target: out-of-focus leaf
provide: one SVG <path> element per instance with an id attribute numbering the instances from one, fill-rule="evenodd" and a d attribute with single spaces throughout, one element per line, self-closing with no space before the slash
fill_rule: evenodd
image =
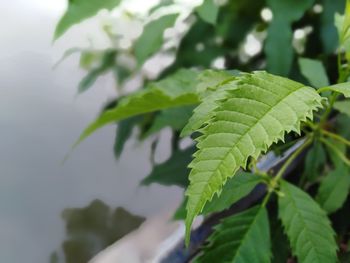
<path id="1" fill-rule="evenodd" d="M 306 10 L 313 4 L 314 0 L 286 0 L 282 1 L 278 0 L 268 0 L 267 3 L 274 15 L 273 19 L 268 28 L 268 33 L 265 45 L 265 51 L 267 58 L 267 68 L 269 72 L 276 74 L 285 76 L 289 74 L 293 60 L 294 54 L 292 43 L 292 38 L 293 36 L 291 27 L 291 23 L 301 18 Z"/>
<path id="2" fill-rule="evenodd" d="M 87 50 L 82 52 L 81 51 L 80 62 L 80 67 L 87 70 L 91 69 L 92 65 L 98 60 L 104 59 L 104 55 L 106 54 L 110 51 L 108 51 L 104 54 L 104 52 L 99 51 Z"/>
<path id="3" fill-rule="evenodd" d="M 148 23 L 145 27 L 141 36 L 137 40 L 135 44 L 135 55 L 137 59 L 139 66 L 140 66 L 150 57 L 154 54 L 162 47 L 163 43 L 163 34 L 166 29 L 173 26 L 179 14 L 169 14 L 161 17 Z"/>
<path id="4" fill-rule="evenodd" d="M 346 138 L 349 140 L 350 140 L 350 118 L 349 116 L 344 114 L 341 114 L 337 117 L 336 124 L 337 133 Z"/>
<path id="5" fill-rule="evenodd" d="M 350 188 L 350 171 L 348 167 L 343 164 L 343 165 L 336 167 L 336 169 L 328 174 L 326 176 L 322 181 L 319 188 L 316 198 L 316 200 L 324 210 L 328 213 L 332 213 L 341 208 L 345 201 L 348 195 Z"/>
<path id="6" fill-rule="evenodd" d="M 188 178 L 189 170 L 187 167 L 192 159 L 192 155 L 196 149 L 194 147 L 190 147 L 185 150 L 180 150 L 173 152 L 172 156 L 168 160 L 163 163 L 155 165 L 152 171 L 147 177 L 142 180 L 141 185 L 149 185 L 153 183 L 157 183 L 163 185 L 175 185 L 185 187 L 188 185 Z"/>
<path id="7" fill-rule="evenodd" d="M 202 19 L 207 22 L 214 25 L 216 23 L 219 11 L 219 7 L 214 3 L 214 0 L 204 0 L 202 4 L 198 7 L 197 6 L 196 10 L 198 14 L 201 18 Z"/>
<path id="8" fill-rule="evenodd" d="M 334 24 L 334 17 L 336 12 L 342 12 L 344 8 L 344 0 L 322 0 L 321 3 L 323 7 L 323 11 L 320 15 L 321 23 L 320 32 L 323 45 L 323 49 L 326 54 L 330 54 L 334 52 L 337 47 L 338 43 L 338 37 L 336 28 Z"/>
<path id="9" fill-rule="evenodd" d="M 175 108 L 167 109 L 160 112 L 155 118 L 152 124 L 152 125 L 143 136 L 143 138 L 145 138 L 153 134 L 158 132 L 162 129 L 166 127 L 170 127 L 175 130 L 178 131 L 182 129 L 186 124 L 191 116 L 194 108 L 194 106 L 190 105 L 191 106 L 186 106 Z"/>
<path id="10" fill-rule="evenodd" d="M 120 121 L 127 118 L 134 116 L 169 108 L 196 104 L 200 102 L 195 88 L 198 71 L 183 69 L 157 82 L 150 83 L 147 88 L 134 93 L 121 99 L 119 103 L 113 108 L 105 111 L 83 131 L 78 140 L 73 147 L 79 144 L 83 140 L 98 129 L 108 124 Z"/>
<path id="11" fill-rule="evenodd" d="M 72 48 L 71 48 L 65 51 L 61 58 L 57 61 L 53 67 L 53 69 L 57 68 L 63 61 L 72 55 L 76 53 L 82 52 L 83 50 L 83 49 L 76 47 Z"/>
<path id="12" fill-rule="evenodd" d="M 310 84 L 317 88 L 327 86 L 329 85 L 329 82 L 327 74 L 325 69 L 321 61 L 316 60 L 307 58 L 299 58 L 298 63 L 299 61 L 299 66 L 302 74 L 308 80 Z"/>
<path id="13" fill-rule="evenodd" d="M 338 101 L 334 103 L 334 108 L 340 112 L 349 116 L 350 118 L 350 100 L 345 100 L 347 101 Z"/>
<path id="14" fill-rule="evenodd" d="M 151 8 L 149 12 L 151 14 L 161 8 L 167 6 L 174 4 L 173 0 L 161 0 L 158 4 Z"/>
<path id="15" fill-rule="evenodd" d="M 325 145 L 328 153 L 328 155 L 330 158 L 334 167 L 341 167 L 345 164 L 344 163 L 338 156 L 334 154 L 334 150 L 332 149 L 327 145 Z M 331 138 L 326 138 L 325 140 L 327 141 L 341 153 L 345 155 L 346 153 L 346 145 L 345 145 L 337 140 L 335 140 Z"/>
<path id="16" fill-rule="evenodd" d="M 123 151 L 124 147 L 125 144 L 132 134 L 132 131 L 136 124 L 140 121 L 140 117 L 139 116 L 135 116 L 121 121 L 118 125 L 116 131 L 116 136 L 114 146 L 114 153 L 116 158 L 118 159 Z"/>
<path id="17" fill-rule="evenodd" d="M 326 161 L 326 154 L 323 146 L 320 142 L 316 141 L 315 142 L 311 148 L 308 152 L 305 161 L 305 165 L 304 172 L 305 178 L 306 178 L 311 181 L 315 181 L 322 174 L 322 170 Z"/>
<path id="18" fill-rule="evenodd" d="M 84 20 L 95 15 L 99 10 L 104 9 L 110 10 L 117 6 L 122 0 L 68 0 L 68 7 L 65 13 L 58 23 L 55 30 L 54 36 L 54 40 L 58 39 L 61 36 L 72 26 L 83 21 Z"/>
<path id="19" fill-rule="evenodd" d="M 222 190 L 221 194 L 219 196 L 215 195 L 212 200 L 207 203 L 204 208 L 202 212 L 203 214 L 207 214 L 222 211 L 229 208 L 230 206 L 238 201 L 250 193 L 256 186 L 260 182 L 261 178 L 254 174 L 243 172 L 239 172 L 233 177 L 228 179 Z"/>
<path id="20" fill-rule="evenodd" d="M 116 51 L 114 50 L 107 50 L 103 55 L 101 59 L 101 63 L 95 68 L 94 68 L 83 78 L 79 84 L 79 87 L 78 92 L 81 93 L 85 91 L 91 87 L 100 76 L 104 74 L 109 70 L 114 67 L 115 63 Z"/>

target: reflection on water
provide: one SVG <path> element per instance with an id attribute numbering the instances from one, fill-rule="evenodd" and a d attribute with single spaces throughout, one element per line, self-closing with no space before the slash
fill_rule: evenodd
<path id="1" fill-rule="evenodd" d="M 85 263 L 100 251 L 112 244 L 133 230 L 139 227 L 145 218 L 131 214 L 123 208 L 119 207 L 113 210 L 100 200 L 93 200 L 88 206 L 81 208 L 73 208 L 65 209 L 62 214 L 66 227 L 66 238 L 63 242 L 61 251 L 52 253 L 50 261 L 52 263 L 59 263 L 63 262 L 68 263 Z"/>

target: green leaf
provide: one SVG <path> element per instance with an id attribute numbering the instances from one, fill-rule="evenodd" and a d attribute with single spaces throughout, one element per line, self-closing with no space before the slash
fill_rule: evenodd
<path id="1" fill-rule="evenodd" d="M 218 106 L 218 102 L 226 97 L 226 90 L 232 88 L 231 85 L 224 85 L 235 79 L 235 76 L 229 72 L 225 71 L 206 70 L 198 76 L 198 81 L 197 90 L 201 96 L 201 100 L 202 102 L 194 111 L 188 122 L 181 132 L 182 137 L 189 135 L 200 128 L 211 118 L 214 111 Z"/>
<path id="2" fill-rule="evenodd" d="M 334 108 L 340 112 L 349 116 L 350 116 L 350 100 L 347 100 L 343 101 L 338 101 L 334 103 Z"/>
<path id="3" fill-rule="evenodd" d="M 350 172 L 348 166 L 342 165 L 337 167 L 334 171 L 330 172 L 322 181 L 319 188 L 316 198 L 316 200 L 324 210 L 328 213 L 332 213 L 336 211 L 343 206 L 344 202 L 345 202 L 349 192 L 350 188 Z"/>
<path id="4" fill-rule="evenodd" d="M 153 134 L 158 132 L 162 129 L 166 127 L 170 127 L 175 130 L 177 131 L 182 130 L 184 126 L 185 126 L 192 114 L 194 107 L 195 106 L 189 105 L 191 106 L 186 106 L 175 108 L 167 109 L 160 112 L 155 118 L 151 126 L 144 135 L 143 137 L 145 138 Z"/>
<path id="5" fill-rule="evenodd" d="M 99 77 L 115 66 L 116 52 L 115 50 L 107 50 L 103 55 L 101 59 L 101 63 L 95 68 L 94 68 L 83 78 L 79 84 L 79 87 L 78 92 L 81 93 L 85 91 L 92 86 Z"/>
<path id="6" fill-rule="evenodd" d="M 298 63 L 299 61 L 299 66 L 302 74 L 308 80 L 310 84 L 317 88 L 327 86 L 329 85 L 329 82 L 327 74 L 322 62 L 321 62 L 317 60 L 306 58 L 299 58 Z"/>
<path id="7" fill-rule="evenodd" d="M 264 207 L 253 207 L 253 208 L 233 216 L 227 217 L 215 228 L 215 232 L 209 237 L 208 244 L 204 247 L 202 252 L 194 262 L 203 263 L 223 262 L 240 263 L 269 263 L 271 258 L 271 250 L 269 227 L 267 212 Z"/>
<path id="8" fill-rule="evenodd" d="M 291 26 L 292 26 L 292 22 L 299 20 L 307 9 L 313 4 L 314 0 L 305 0 L 301 1 L 289 0 L 268 0 L 267 3 L 273 13 L 273 19 L 269 26 L 265 46 L 267 70 L 272 73 L 284 76 L 287 76 L 290 72 L 294 55 L 294 51 L 292 45 L 293 34 Z"/>
<path id="9" fill-rule="evenodd" d="M 178 72 L 160 81 L 149 84 L 147 88 L 141 90 L 121 99 L 117 106 L 104 112 L 92 123 L 84 130 L 75 145 L 79 143 L 98 129 L 110 123 L 117 122 L 130 117 L 159 110 L 168 108 L 199 103 L 199 99 L 196 93 L 195 87 L 195 83 L 197 72 L 192 70 L 179 70 Z"/>
<path id="10" fill-rule="evenodd" d="M 285 230 L 290 242 L 293 254 L 297 256 L 299 263 L 311 263 L 315 262 L 320 263 L 335 263 L 337 259 L 336 253 L 337 249 L 337 245 L 334 238 L 334 233 L 329 221 L 325 213 L 311 197 L 300 189 L 285 181 L 281 181 L 281 190 L 284 195 L 279 195 L 278 201 L 279 209 L 279 216 L 281 219 Z"/>
<path id="11" fill-rule="evenodd" d="M 322 170 L 326 161 L 326 153 L 323 146 L 320 142 L 316 141 L 315 141 L 312 147 L 308 152 L 305 161 L 305 166 L 304 170 L 305 178 L 307 178 L 311 181 L 315 181 L 322 173 Z"/>
<path id="12" fill-rule="evenodd" d="M 227 183 L 224 186 L 220 195 L 214 196 L 212 200 L 206 204 L 202 212 L 206 214 L 223 211 L 250 193 L 257 185 L 262 179 L 257 175 L 245 172 L 239 172 L 233 177 L 228 179 Z"/>
<path id="13" fill-rule="evenodd" d="M 202 19 L 206 22 L 215 25 L 216 23 L 219 11 L 219 7 L 214 3 L 214 0 L 204 0 L 202 4 L 198 7 L 197 6 L 196 10 L 201 19 Z"/>
<path id="14" fill-rule="evenodd" d="M 192 160 L 192 156 L 194 152 L 194 148 L 190 147 L 185 150 L 181 150 L 175 151 L 169 159 L 163 163 L 154 166 L 152 171 L 147 177 L 142 180 L 141 185 L 149 185 L 153 183 L 157 183 L 163 185 L 169 186 L 174 185 L 185 187 L 188 185 L 188 173 L 189 171 L 187 167 L 191 160 Z"/>
<path id="15" fill-rule="evenodd" d="M 55 30 L 54 36 L 54 40 L 57 40 L 61 36 L 72 26 L 83 21 L 84 20 L 97 14 L 101 9 L 105 9 L 110 10 L 117 6 L 122 1 L 118 0 L 68 0 L 68 7 L 65 13 L 58 23 Z"/>
<path id="16" fill-rule="evenodd" d="M 125 144 L 132 134 L 132 131 L 136 124 L 140 121 L 140 116 L 135 116 L 137 117 L 133 117 L 126 119 L 122 120 L 118 125 L 116 131 L 116 136 L 114 146 L 114 153 L 116 158 L 119 159 L 120 156 L 124 148 Z"/>
<path id="17" fill-rule="evenodd" d="M 343 83 L 337 84 L 330 86 L 324 87 L 318 90 L 318 92 L 331 91 L 336 92 L 342 94 L 347 98 L 350 98 L 350 82 L 347 82 Z"/>
<path id="18" fill-rule="evenodd" d="M 148 23 L 145 27 L 141 36 L 137 40 L 135 44 L 135 55 L 137 59 L 139 66 L 143 65 L 144 62 L 161 48 L 163 44 L 163 34 L 166 29 L 173 26 L 179 14 L 169 14 L 161 17 Z"/>
<path id="19" fill-rule="evenodd" d="M 235 80 L 231 82 L 232 89 L 227 91 L 227 99 L 220 102 L 220 107 L 215 110 L 215 114 L 207 125 L 199 131 L 204 135 L 199 137 L 197 145 L 198 149 L 189 167 L 192 168 L 190 175 L 190 185 L 186 194 L 189 198 L 187 209 L 188 213 L 186 222 L 187 236 L 187 243 L 189 240 L 190 228 L 194 218 L 201 212 L 205 204 L 213 198 L 214 194 L 220 193 L 228 178 L 233 176 L 241 167 L 245 167 L 249 157 L 257 159 L 261 152 L 265 152 L 273 143 L 283 139 L 285 134 L 292 131 L 299 132 L 301 122 L 313 117 L 313 111 L 321 107 L 321 98 L 314 89 L 288 79 L 272 75 L 265 72 L 256 72 L 252 74 L 244 74 Z"/>
<path id="20" fill-rule="evenodd" d="M 186 217 L 186 210 L 187 198 L 185 197 L 175 212 L 173 216 L 173 220 L 184 220 Z"/>

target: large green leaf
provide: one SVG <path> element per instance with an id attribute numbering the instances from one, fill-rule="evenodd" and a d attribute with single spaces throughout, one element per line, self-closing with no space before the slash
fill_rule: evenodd
<path id="1" fill-rule="evenodd" d="M 147 59 L 158 51 L 162 47 L 163 43 L 163 34 L 166 29 L 173 26 L 179 14 L 169 14 L 161 17 L 148 23 L 145 27 L 142 34 L 138 39 L 135 44 L 135 54 L 140 67 Z"/>
<path id="2" fill-rule="evenodd" d="M 192 155 L 194 152 L 194 148 L 190 147 L 185 150 L 181 150 L 175 151 L 169 159 L 163 163 L 154 166 L 152 171 L 147 177 L 142 180 L 141 185 L 149 185 L 152 183 L 157 183 L 163 185 L 177 185 L 185 188 L 188 184 L 188 165 L 192 159 Z"/>
<path id="3" fill-rule="evenodd" d="M 55 40 L 61 36 L 72 26 L 86 19 L 95 15 L 99 10 L 104 9 L 110 10 L 117 6 L 122 0 L 68 0 L 68 7 L 65 13 L 59 22 L 55 30 L 54 37 Z"/>
<path id="4" fill-rule="evenodd" d="M 337 245 L 335 241 L 333 230 L 325 213 L 311 197 L 300 189 L 285 181 L 281 181 L 281 190 L 284 195 L 279 195 L 278 204 L 279 202 L 279 216 L 281 219 L 286 233 L 290 241 L 293 254 L 297 256 L 299 263 L 335 263 L 337 259 L 336 253 L 337 249 Z"/>
<path id="5" fill-rule="evenodd" d="M 255 207 L 236 215 L 224 219 L 216 228 L 214 233 L 210 236 L 208 245 L 204 247 L 203 251 L 194 262 L 201 263 L 226 262 L 237 263 L 269 263 L 271 259 L 271 250 L 269 227 L 267 212 L 264 207 Z"/>
<path id="6" fill-rule="evenodd" d="M 301 72 L 304 76 L 308 80 L 310 84 L 317 88 L 327 86 L 329 85 L 329 82 L 327 74 L 325 69 L 321 61 L 316 60 L 307 58 L 299 58 L 298 63 L 299 61 L 299 65 Z"/>
<path id="7" fill-rule="evenodd" d="M 212 200 L 206 204 L 202 212 L 205 214 L 216 212 L 219 212 L 228 208 L 235 203 L 250 193 L 262 179 L 257 175 L 245 172 L 238 172 L 234 177 L 230 178 L 224 186 L 220 195 L 214 196 Z"/>
<path id="8" fill-rule="evenodd" d="M 328 213 L 332 213 L 341 208 L 345 201 L 348 195 L 350 188 L 350 172 L 348 167 L 344 164 L 339 166 L 333 171 L 326 175 L 326 176 L 322 181 L 319 188 L 316 198 L 317 201 L 324 210 Z"/>
<path id="9" fill-rule="evenodd" d="M 119 121 L 134 116 L 167 108 L 183 106 L 184 105 L 189 105 L 198 103 L 199 99 L 196 93 L 195 84 L 197 72 L 192 70 L 179 70 L 178 72 L 160 81 L 149 84 L 148 87 L 140 91 L 134 93 L 129 96 L 122 98 L 116 107 L 105 111 L 92 123 L 83 131 L 77 143 L 78 143 L 90 135 L 98 129 L 108 124 Z"/>
<path id="10" fill-rule="evenodd" d="M 283 139 L 285 134 L 292 131 L 299 132 L 301 122 L 313 117 L 313 111 L 320 107 L 322 99 L 313 88 L 307 87 L 299 83 L 263 72 L 256 72 L 252 74 L 243 74 L 238 79 L 233 81 L 232 89 L 227 92 L 227 99 L 220 102 L 220 106 L 216 109 L 214 115 L 206 127 L 200 130 L 203 135 L 199 137 L 195 157 L 189 167 L 192 168 L 190 175 L 190 185 L 186 194 L 189 198 L 187 206 L 188 215 L 186 220 L 187 234 L 187 241 L 189 241 L 190 228 L 193 220 L 202 210 L 205 204 L 213 198 L 214 194 L 219 194 L 228 178 L 233 176 L 241 167 L 245 167 L 249 157 L 256 159 L 260 154 L 268 149 L 273 143 Z"/>
<path id="11" fill-rule="evenodd" d="M 350 116 L 350 100 L 346 100 L 344 101 L 338 101 L 334 103 L 334 108 L 340 112 L 345 114 L 349 116 Z"/>
<path id="12" fill-rule="evenodd" d="M 204 0 L 202 4 L 198 7 L 196 9 L 197 12 L 200 17 L 205 21 L 211 24 L 216 24 L 217 19 L 219 11 L 219 7 L 216 5 L 214 0 Z"/>

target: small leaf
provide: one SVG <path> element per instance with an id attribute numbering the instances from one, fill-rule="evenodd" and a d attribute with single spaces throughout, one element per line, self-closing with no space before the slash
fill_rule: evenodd
<path id="1" fill-rule="evenodd" d="M 202 19 L 208 23 L 215 25 L 216 23 L 219 11 L 219 7 L 214 3 L 214 0 L 204 0 L 202 4 L 198 7 L 197 6 L 196 10 L 198 14 L 201 18 Z"/>
<path id="2" fill-rule="evenodd" d="M 141 36 L 137 40 L 135 44 L 135 55 L 137 59 L 139 66 L 143 65 L 144 62 L 161 48 L 163 44 L 163 34 L 166 29 L 173 26 L 179 14 L 169 14 L 161 17 L 148 23 L 145 27 Z"/>
<path id="3" fill-rule="evenodd" d="M 220 224 L 216 226 L 215 231 L 208 239 L 209 244 L 205 246 L 198 258 L 194 260 L 194 262 L 203 263 L 224 262 L 237 263 L 269 263 L 271 259 L 271 250 L 269 227 L 267 212 L 264 207 L 253 207 L 253 208 L 233 216 L 225 218 L 223 220 Z"/>
<path id="4" fill-rule="evenodd" d="M 299 263 L 333 263 L 337 262 L 337 257 L 336 253 L 337 249 L 337 245 L 334 238 L 334 232 L 325 213 L 311 197 L 300 189 L 285 181 L 281 181 L 281 190 L 283 194 L 279 196 L 278 200 L 279 210 L 279 216 L 281 219 L 285 230 L 290 242 L 293 254 L 297 256 Z"/>
<path id="5" fill-rule="evenodd" d="M 110 10 L 117 6 L 122 1 L 118 0 L 68 0 L 68 8 L 63 16 L 60 20 L 55 30 L 54 36 L 54 40 L 57 40 L 61 36 L 72 26 L 83 21 L 84 20 L 97 14 L 101 9 L 105 9 Z"/>
<path id="6" fill-rule="evenodd" d="M 336 211 L 341 208 L 345 201 L 348 195 L 350 188 L 350 172 L 348 167 L 343 164 L 339 166 L 333 171 L 326 175 L 326 176 L 322 181 L 319 188 L 316 198 L 316 200 L 324 210 L 328 213 L 332 213 Z"/>
<path id="7" fill-rule="evenodd" d="M 350 100 L 347 100 L 343 101 L 338 101 L 334 103 L 334 108 L 340 112 L 349 116 L 350 118 Z"/>
<path id="8" fill-rule="evenodd" d="M 317 60 L 306 58 L 299 58 L 298 63 L 299 61 L 299 65 L 301 72 L 304 76 L 308 80 L 310 84 L 317 88 L 327 86 L 329 85 L 329 82 L 327 74 L 322 62 L 321 62 Z"/>
<path id="9" fill-rule="evenodd" d="M 135 116 L 137 117 L 132 117 L 121 121 L 118 125 L 116 131 L 116 136 L 114 146 L 114 153 L 116 158 L 118 159 L 123 151 L 124 147 L 125 144 L 132 134 L 132 131 L 136 124 L 140 121 L 140 116 Z"/>
<path id="10" fill-rule="evenodd" d="M 221 194 L 218 196 L 214 196 L 212 200 L 206 204 L 202 212 L 203 214 L 207 214 L 222 211 L 229 208 L 230 206 L 238 201 L 250 193 L 257 185 L 261 181 L 260 177 L 254 174 L 243 172 L 238 172 L 235 176 L 229 179 L 223 188 Z"/>
<path id="11" fill-rule="evenodd" d="M 166 127 L 170 127 L 175 130 L 178 131 L 182 130 L 184 126 L 185 126 L 192 114 L 194 108 L 195 107 L 191 105 L 189 106 L 185 106 L 176 108 L 166 109 L 160 112 L 155 118 L 152 124 L 152 125 L 143 136 L 143 138 L 145 138 L 153 134 L 158 132 L 162 129 Z"/>
<path id="12" fill-rule="evenodd" d="M 310 181 L 314 181 L 322 174 L 322 170 L 326 161 L 326 153 L 323 146 L 320 142 L 316 141 L 315 141 L 313 145 L 310 150 L 309 150 L 305 159 L 305 166 L 304 171 L 305 177 L 309 179 Z"/>
<path id="13" fill-rule="evenodd" d="M 146 89 L 141 90 L 121 99 L 116 107 L 105 111 L 92 123 L 84 130 L 75 145 L 79 144 L 83 140 L 98 129 L 108 124 L 120 121 L 127 118 L 138 115 L 163 109 L 199 103 L 199 99 L 196 93 L 195 87 L 195 83 L 197 72 L 192 70 L 179 70 L 178 72 L 158 82 L 150 83 Z"/>
<path id="14" fill-rule="evenodd" d="M 189 171 L 187 167 L 192 159 L 192 155 L 194 152 L 194 147 L 187 148 L 189 149 L 175 151 L 169 159 L 163 163 L 154 166 L 152 171 L 146 178 L 142 180 L 141 185 L 149 185 L 153 183 L 156 183 L 169 186 L 174 185 L 185 187 L 188 185 L 188 173 Z"/>
<path id="15" fill-rule="evenodd" d="M 330 86 L 324 87 L 318 90 L 318 92 L 327 91 L 331 91 L 343 94 L 346 98 L 350 98 L 350 82 L 347 82 L 343 83 L 337 84 Z"/>
<path id="16" fill-rule="evenodd" d="M 81 81 L 79 84 L 79 90 L 78 88 L 79 93 L 81 93 L 85 91 L 91 87 L 100 76 L 104 74 L 114 66 L 115 64 L 116 51 L 114 50 L 107 50 L 103 55 L 101 59 L 101 63 L 97 67 L 92 69 Z"/>

